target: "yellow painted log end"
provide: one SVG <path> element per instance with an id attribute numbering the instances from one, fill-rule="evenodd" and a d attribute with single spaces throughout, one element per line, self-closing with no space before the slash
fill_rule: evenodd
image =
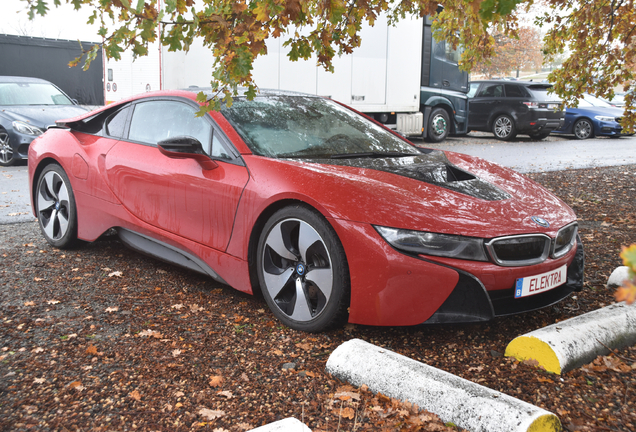
<path id="1" fill-rule="evenodd" d="M 562 426 L 560 421 L 556 415 L 552 414 L 547 414 L 541 416 L 534 420 L 530 426 L 527 430 L 527 432 L 562 432 Z"/>
<path id="2" fill-rule="evenodd" d="M 520 361 L 535 359 L 546 371 L 561 374 L 561 365 L 556 355 L 551 347 L 546 343 L 536 337 L 528 336 L 520 336 L 511 341 L 506 348 L 505 352 L 505 356 L 509 357 L 513 357 Z"/>

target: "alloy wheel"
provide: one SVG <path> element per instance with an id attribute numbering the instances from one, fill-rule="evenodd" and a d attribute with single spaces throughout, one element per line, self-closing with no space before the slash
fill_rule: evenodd
<path id="1" fill-rule="evenodd" d="M 50 239 L 54 241 L 62 239 L 68 233 L 71 214 L 70 206 L 69 187 L 57 171 L 48 171 L 40 180 L 37 192 L 38 217 L 44 234 Z"/>
<path id="2" fill-rule="evenodd" d="M 505 139 L 505 138 L 509 137 L 512 132 L 513 126 L 512 121 L 509 117 L 501 116 L 496 119 L 494 126 L 494 134 L 499 138 Z"/>
<path id="3" fill-rule="evenodd" d="M 332 294 L 334 277 L 332 261 L 325 241 L 311 225 L 300 219 L 291 218 L 280 221 L 272 228 L 267 235 L 262 253 L 262 271 L 265 287 L 269 296 L 274 302 L 277 308 L 288 318 L 297 322 L 308 322 L 318 317 L 324 310 Z"/>
<path id="4" fill-rule="evenodd" d="M 10 165 L 12 162 L 14 157 L 14 153 L 9 141 L 9 136 L 7 132 L 3 130 L 0 130 L 0 164 L 5 165 Z"/>
<path id="5" fill-rule="evenodd" d="M 592 136 L 592 124 L 588 120 L 584 119 L 576 122 L 574 126 L 574 134 L 577 139 L 586 139 Z"/>

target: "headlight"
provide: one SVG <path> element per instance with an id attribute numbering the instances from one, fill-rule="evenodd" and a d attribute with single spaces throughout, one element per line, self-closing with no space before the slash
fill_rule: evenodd
<path id="1" fill-rule="evenodd" d="M 573 223 L 569 225 L 560 229 L 554 242 L 553 258 L 558 258 L 564 255 L 571 250 L 576 240 L 576 236 L 578 231 L 578 223 Z"/>
<path id="2" fill-rule="evenodd" d="M 599 116 L 595 116 L 595 119 L 606 122 L 611 122 L 615 121 L 615 117 L 608 116 L 604 116 L 600 115 Z"/>
<path id="3" fill-rule="evenodd" d="M 376 226 L 374 227 L 383 238 L 391 245 L 397 249 L 405 252 L 460 259 L 480 261 L 489 261 L 484 248 L 484 243 L 482 239 L 452 235 L 415 231 Z"/>
<path id="4" fill-rule="evenodd" d="M 38 136 L 42 134 L 43 132 L 41 129 L 25 122 L 19 121 L 15 121 L 12 123 L 13 129 L 22 134 Z"/>

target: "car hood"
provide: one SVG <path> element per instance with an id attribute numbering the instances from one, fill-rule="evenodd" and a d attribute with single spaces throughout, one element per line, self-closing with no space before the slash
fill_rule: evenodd
<path id="1" fill-rule="evenodd" d="M 82 107 L 75 105 L 35 105 L 33 106 L 10 106 L 0 107 L 1 112 L 12 121 L 22 121 L 27 122 L 42 129 L 44 129 L 55 124 L 57 120 L 81 115 L 89 111 Z"/>
<path id="2" fill-rule="evenodd" d="M 539 232 L 554 236 L 559 228 L 577 219 L 574 212 L 561 200 L 533 181 L 511 170 L 475 157 L 449 152 L 435 151 L 415 157 L 384 159 L 363 159 L 328 161 L 277 160 L 258 157 L 246 157 L 253 181 L 266 184 L 268 191 L 281 191 L 271 200 L 294 198 L 306 200 L 331 217 L 391 227 L 488 238 L 506 235 Z M 541 227 L 532 220 L 532 216 L 541 217 L 550 223 L 550 227 Z"/>
<path id="3" fill-rule="evenodd" d="M 612 107 L 583 107 L 571 108 L 566 108 L 566 113 L 570 113 L 586 115 L 593 116 L 597 115 L 601 115 L 617 117 L 622 117 L 624 114 L 624 109 L 620 108 Z"/>

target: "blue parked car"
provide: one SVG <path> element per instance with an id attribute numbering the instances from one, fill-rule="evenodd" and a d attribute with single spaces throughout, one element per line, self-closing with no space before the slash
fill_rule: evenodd
<path id="1" fill-rule="evenodd" d="M 555 133 L 574 134 L 577 139 L 585 139 L 598 136 L 620 137 L 622 134 L 622 128 L 619 122 L 624 113 L 624 109 L 614 107 L 610 104 L 592 95 L 585 94 L 583 98 L 579 100 L 579 105 L 575 108 L 567 107 L 563 126 L 557 130 L 552 131 Z"/>

